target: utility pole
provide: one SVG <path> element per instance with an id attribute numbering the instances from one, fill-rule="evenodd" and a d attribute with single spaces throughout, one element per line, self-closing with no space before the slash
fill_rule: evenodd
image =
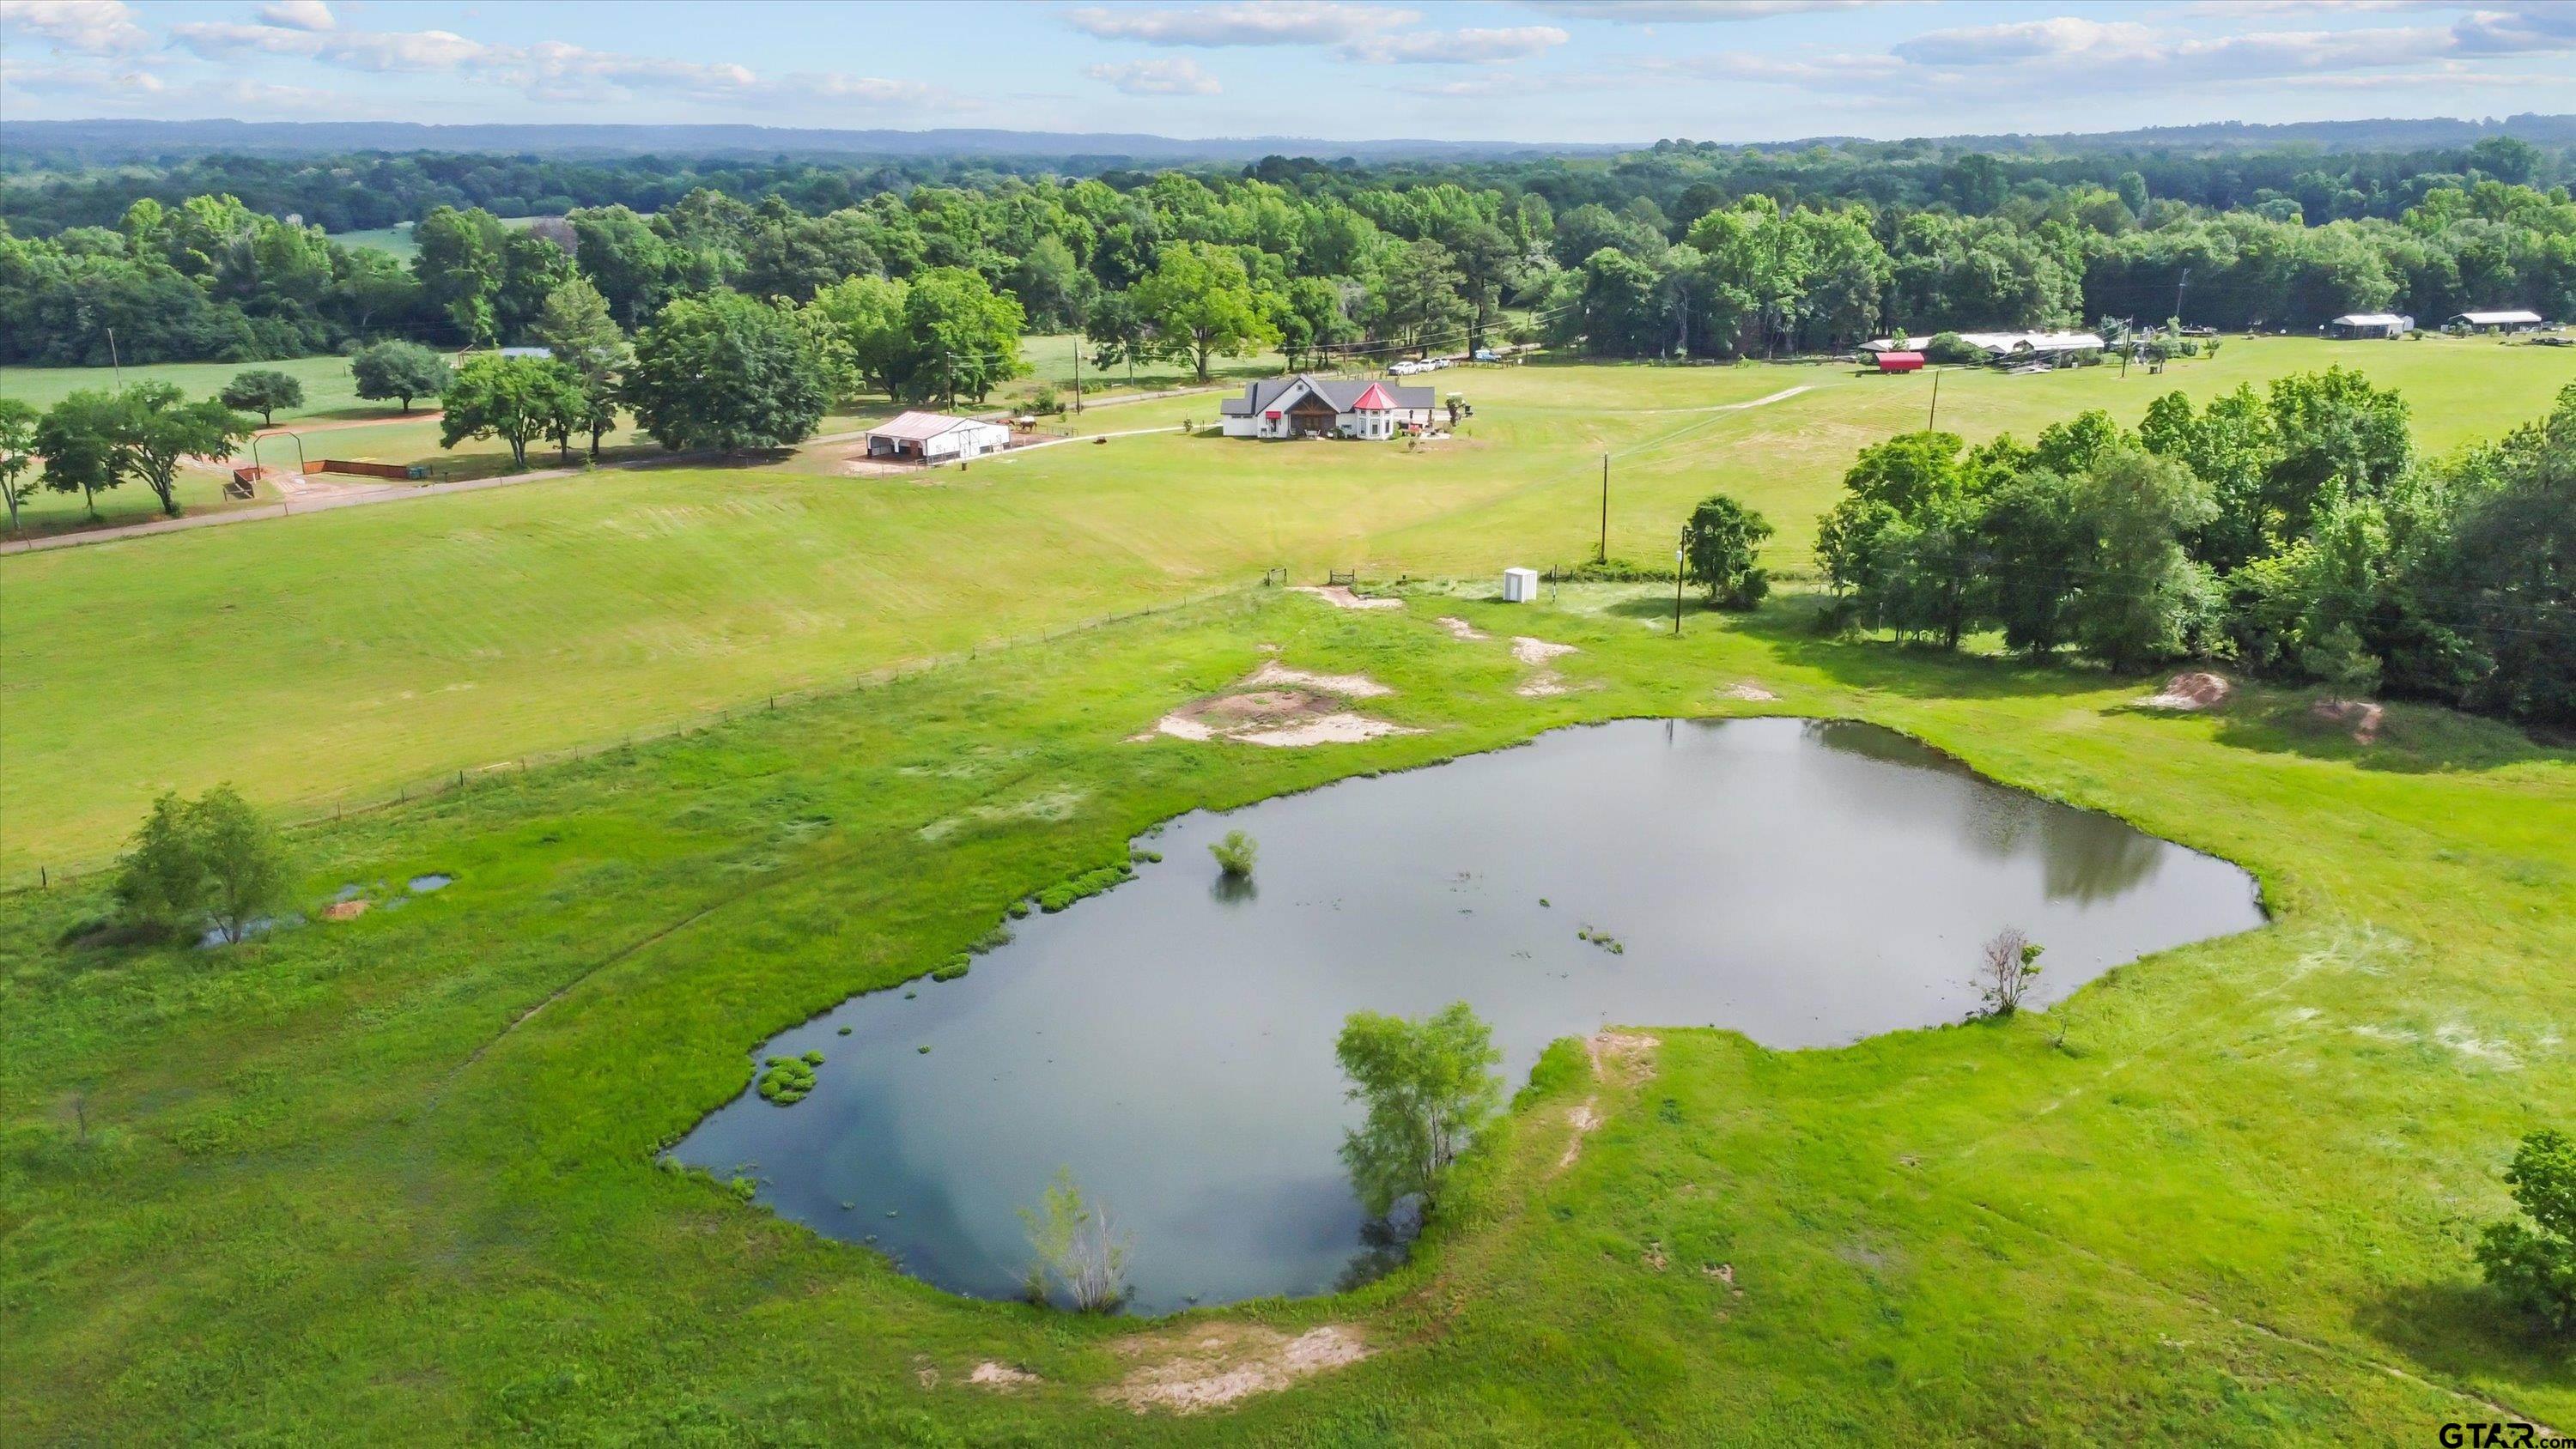
<path id="1" fill-rule="evenodd" d="M 1078 336 L 1073 354 L 1073 385 L 1074 391 L 1073 412 L 1078 415 L 1083 411 L 1081 374 L 1082 352 Z"/>
<path id="2" fill-rule="evenodd" d="M 1673 623 L 1673 635 L 1677 639 L 1682 635 L 1682 607 L 1686 550 L 1690 534 L 1687 526 L 1676 546 L 1676 582 Z"/>
<path id="3" fill-rule="evenodd" d="M 1609 495 L 1610 455 L 1605 453 L 1602 459 L 1601 515 L 1600 540 L 1597 555 L 1597 561 L 1606 565 L 1606 532 Z"/>
<path id="4" fill-rule="evenodd" d="M 115 390 L 121 393 L 122 388 L 121 365 L 118 356 L 114 334 L 114 330 L 112 326 L 106 328 L 106 337 L 110 348 Z"/>
<path id="5" fill-rule="evenodd" d="M 1938 393 L 1941 375 L 1945 369 L 1935 368 L 1933 372 L 1933 387 L 1926 432 L 1936 431 Z"/>

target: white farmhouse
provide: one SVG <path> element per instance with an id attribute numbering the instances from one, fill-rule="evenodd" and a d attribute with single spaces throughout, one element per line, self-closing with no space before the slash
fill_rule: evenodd
<path id="1" fill-rule="evenodd" d="M 1384 439 L 1432 426 L 1436 390 L 1363 380 L 1347 381 L 1317 378 L 1303 373 L 1288 378 L 1258 380 L 1248 385 L 1244 396 L 1220 402 L 1223 433 L 1229 437 L 1276 439 L 1334 436 L 1363 439 Z"/>
<path id="2" fill-rule="evenodd" d="M 908 411 L 866 433 L 866 450 L 869 457 L 934 462 L 949 459 L 969 459 L 1007 447 L 1011 437 L 1010 429 L 1002 424 L 923 411 Z"/>

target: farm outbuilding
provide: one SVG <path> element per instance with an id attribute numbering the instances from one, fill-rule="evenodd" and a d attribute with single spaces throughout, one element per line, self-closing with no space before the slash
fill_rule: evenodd
<path id="1" fill-rule="evenodd" d="M 1882 373 L 1900 373 L 1920 370 L 1925 364 L 1925 356 L 1921 351 L 1901 350 L 1885 350 L 1874 353 L 1877 370 Z"/>
<path id="2" fill-rule="evenodd" d="M 1008 447 L 1012 431 L 1003 424 L 924 411 L 908 411 L 866 433 L 866 456 L 932 462 L 948 459 L 970 459 Z"/>
<path id="3" fill-rule="evenodd" d="M 2450 327 L 2472 332 L 2517 332 L 2537 329 L 2545 325 L 2544 320 L 2538 313 L 2527 310 L 2494 310 L 2490 311 L 2472 311 L 2454 315 L 2449 322 Z"/>
<path id="4" fill-rule="evenodd" d="M 2414 329 L 2414 319 L 2409 315 L 2388 313 L 2354 313 L 2335 317 L 2328 325 L 2328 330 L 2334 337 L 2347 339 L 2368 338 L 2399 338 Z"/>

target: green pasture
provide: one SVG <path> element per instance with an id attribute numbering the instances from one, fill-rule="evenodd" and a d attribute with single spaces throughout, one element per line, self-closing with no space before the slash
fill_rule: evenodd
<path id="1" fill-rule="evenodd" d="M 2424 1443 L 2457 1418 L 2576 1421 L 2576 1372 L 2494 1309 L 2466 1253 L 2517 1134 L 2571 1116 L 2576 794 L 2571 761 L 2497 725 L 2398 705 L 2368 748 L 2313 720 L 2303 696 L 2252 690 L 2213 716 L 2135 710 L 2150 681 L 1820 639 L 1795 598 L 1743 620 L 1695 612 L 1676 641 L 1657 590 L 1569 589 L 1561 606 L 1503 607 L 1479 583 L 1372 614 L 1263 591 L 929 672 L 298 832 L 301 907 L 433 869 L 458 877 L 439 895 L 217 953 L 86 943 L 105 896 L 94 883 L 0 896 L 1 1416 L 19 1442 L 1541 1443 Z M 1756 711 L 1876 719 L 1993 773 L 2242 862 L 2261 877 L 2273 925 L 2125 966 L 2046 1014 L 1780 1054 L 1710 1028 L 1659 1022 L 1648 1074 L 1601 1078 L 1563 1047 L 1471 1157 L 1413 1265 L 1359 1293 L 1135 1323 L 954 1299 L 654 1162 L 653 1151 L 745 1086 L 757 1042 L 850 993 L 915 977 L 987 930 L 1012 899 L 1111 859 L 1156 818 L 1495 746 L 1583 719 Z M 1049 509 L 970 510 L 971 490 L 908 483 L 1009 566 L 902 576 L 902 509 L 879 499 L 839 531 L 813 494 L 761 474 L 510 490 L 502 514 L 428 503 L 377 510 L 456 552 L 379 572 L 326 522 L 224 529 L 228 571 L 155 541 L 172 592 L 132 618 L 120 704 L 45 704 L 95 751 L 122 733 L 193 745 L 155 696 L 183 695 L 240 763 L 273 735 L 318 769 L 365 732 L 316 735 L 336 718 L 467 737 L 512 727 L 467 668 L 552 634 L 558 707 L 585 710 L 605 680 L 674 710 L 617 660 L 696 659 L 705 699 L 744 692 L 747 655 L 797 647 L 785 597 L 800 590 L 811 631 L 894 591 L 926 622 L 1031 605 L 1082 571 L 1050 560 L 1129 555 Z M 1369 673 L 1397 691 L 1368 707 L 1422 733 L 1309 752 L 1127 738 L 1165 710 L 1253 671 L 1275 649 L 1293 667 Z M 1361 1339 L 1366 1359 L 1192 1418 L 1126 1407 L 1120 1386 L 1250 1326 L 1292 1334 L 1327 1323 Z M 488 612 L 507 597 L 574 603 L 547 579 L 580 566 L 624 571 L 595 618 Z M 1512 633 L 1571 643 L 1564 696 L 1519 698 Z M 300 691 L 295 675 L 372 646 L 365 697 Z M 225 640 L 220 664 L 148 665 L 181 617 Z M 1140 555 L 1079 609 L 1169 586 L 1171 566 Z M 334 562 L 266 592 L 267 536 Z M 15 692 L 31 577 L 7 560 Z M 736 529 L 740 566 L 699 583 L 708 535 Z M 24 759 L 13 734 L 12 777 L 132 769 Z M 987 1362 L 1038 1376 L 1000 1391 L 971 1380 Z M 1569 1112 L 1605 1117 L 1568 1166 Z M 1462 614 L 1496 638 L 1455 641 L 1437 614 Z M 1781 696 L 1757 707 L 1718 694 L 1748 680 Z M 767 598 L 765 622 L 725 609 L 743 592 Z M 453 682 L 451 713 L 403 712 Z"/>
<path id="2" fill-rule="evenodd" d="M 0 820 L 0 878 L 103 859 L 157 792 L 230 780 L 272 806 L 305 812 L 370 801 L 443 774 L 589 745 L 795 690 L 1254 580 L 1274 565 L 1311 580 L 1330 569 L 1491 579 L 1504 566 L 1578 563 L 1598 544 L 1601 453 L 1612 453 L 1610 553 L 1660 562 L 1688 506 L 1712 490 L 1736 491 L 1778 524 L 1771 563 L 1806 570 L 1813 527 L 1858 446 L 1919 423 L 1932 382 L 1823 367 L 1658 368 L 1530 365 L 1439 373 L 1478 407 L 1462 438 L 1437 445 L 1261 444 L 1171 433 L 1067 444 L 953 470 L 846 476 L 847 444 L 815 448 L 784 467 L 644 469 L 0 559 Z M 2407 391 L 2428 446 L 2448 448 L 2533 418 L 2576 373 L 2576 355 L 2482 343 L 2239 342 L 2157 379 L 2107 368 L 2019 378 L 1964 370 L 1941 378 L 1942 426 L 2026 434 L 2089 405 L 2132 419 L 2168 387 L 2202 394 L 2341 359 Z M 1078 425 L 1101 433 L 1213 420 L 1213 398 L 1203 395 L 1094 410 Z M 391 458 L 365 428 L 322 438 Z M 1809 390 L 1766 406 L 1725 410 L 1796 386 Z M 113 718 L 116 730 L 67 729 L 62 722 Z"/>

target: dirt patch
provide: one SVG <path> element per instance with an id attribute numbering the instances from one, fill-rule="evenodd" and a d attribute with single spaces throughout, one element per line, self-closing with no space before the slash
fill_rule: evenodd
<path id="1" fill-rule="evenodd" d="M 1585 1045 L 1596 1080 L 1610 1080 L 1614 1073 L 1628 1085 L 1637 1085 L 1653 1074 L 1652 1053 L 1660 1044 L 1660 1039 L 1641 1033 L 1626 1033 L 1605 1031 L 1586 1038 Z"/>
<path id="2" fill-rule="evenodd" d="M 1178 1334 L 1135 1338 L 1120 1346 L 1121 1352 L 1143 1360 L 1103 1396 L 1140 1414 L 1157 1407 L 1185 1415 L 1228 1405 L 1249 1396 L 1284 1389 L 1304 1378 L 1361 1361 L 1371 1352 L 1356 1329 L 1338 1325 L 1321 1325 L 1292 1339 L 1274 1329 L 1249 1323 L 1197 1327 Z"/>
<path id="3" fill-rule="evenodd" d="M 2223 676 L 2206 672 L 2186 672 L 2173 676 L 2159 693 L 2137 701 L 2142 707 L 2186 711 L 2196 711 L 2215 708 L 2226 703 L 2233 693 L 2232 683 Z"/>
<path id="4" fill-rule="evenodd" d="M 1393 689 L 1363 675 L 1339 675 L 1319 674 L 1287 667 L 1274 660 L 1265 665 L 1245 682 L 1252 685 L 1290 685 L 1310 687 L 1352 699 L 1377 697 L 1393 693 Z"/>
<path id="5" fill-rule="evenodd" d="M 1390 695 L 1394 690 L 1364 675 L 1327 675 L 1290 668 L 1273 659 L 1228 692 L 1203 698 L 1163 716 L 1152 729 L 1128 738 L 1139 741 L 1168 736 L 1194 742 L 1225 740 L 1275 748 L 1353 743 L 1414 730 L 1349 710 L 1348 701 Z"/>
<path id="6" fill-rule="evenodd" d="M 1565 681 L 1553 667 L 1552 660 L 1579 650 L 1575 646 L 1524 636 L 1516 636 L 1512 642 L 1513 658 L 1535 671 L 1515 692 L 1524 698 L 1538 698 L 1563 694 L 1568 689 Z"/>
<path id="7" fill-rule="evenodd" d="M 968 1377 L 967 1382 L 1001 1392 L 1007 1392 L 1042 1382 L 1040 1376 L 993 1361 L 986 1361 L 978 1364 Z"/>
<path id="8" fill-rule="evenodd" d="M 1556 1166 L 1556 1171 L 1560 1172 L 1571 1166 L 1578 1159 L 1585 1138 L 1600 1126 L 1604 1120 L 1597 1111 L 1597 1097 L 1589 1097 L 1567 1115 L 1572 1134 Z"/>
<path id="9" fill-rule="evenodd" d="M 1318 745 L 1357 743 L 1386 736 L 1419 732 L 1393 723 L 1349 712 L 1337 712 L 1290 727 L 1238 733 L 1234 738 L 1243 743 L 1272 747 L 1301 747 Z"/>
<path id="10" fill-rule="evenodd" d="M 364 900 L 348 900 L 334 903 L 322 909 L 320 914 L 323 919 L 329 921 L 343 921 L 352 920 L 364 914 L 370 907 L 370 903 Z"/>
<path id="11" fill-rule="evenodd" d="M 1748 702 L 1772 702 L 1780 698 L 1777 694 L 1748 679 L 1715 690 L 1717 698 Z"/>
<path id="12" fill-rule="evenodd" d="M 1462 642 L 1477 642 L 1490 639 L 1490 635 L 1476 628 L 1466 620 L 1452 616 L 1440 616 L 1436 622 L 1447 629 L 1453 638 Z"/>
<path id="13" fill-rule="evenodd" d="M 2365 745 L 2375 743 L 2379 736 L 2384 716 L 2383 706 L 2376 702 L 2319 700 L 2311 706 L 2311 712 L 2317 718 L 2330 724 L 2349 728 L 2352 739 Z"/>
<path id="14" fill-rule="evenodd" d="M 1304 593 L 1321 599 L 1337 608 L 1370 610 L 1402 608 L 1404 603 L 1400 599 L 1360 597 L 1348 586 L 1340 585 L 1322 586 L 1290 586 L 1290 591 Z"/>
<path id="15" fill-rule="evenodd" d="M 1646 1267 L 1659 1274 L 1668 1270 L 1669 1259 L 1660 1240 L 1651 1240 L 1645 1247 L 1641 1255 L 1641 1260 Z"/>

